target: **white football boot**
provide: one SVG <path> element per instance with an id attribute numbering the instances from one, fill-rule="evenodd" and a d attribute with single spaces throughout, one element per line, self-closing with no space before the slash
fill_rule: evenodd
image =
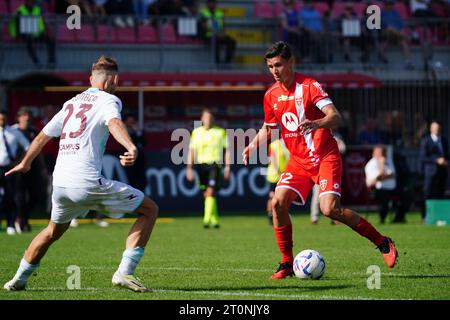
<path id="1" fill-rule="evenodd" d="M 123 287 L 124 288 L 129 289 L 135 292 L 151 292 L 151 290 L 147 288 L 143 285 L 139 279 L 132 275 L 123 275 L 116 271 L 112 279 L 112 284 L 115 286 Z"/>
<path id="2" fill-rule="evenodd" d="M 8 291 L 21 291 L 26 290 L 27 281 L 20 280 L 16 279 L 13 278 L 13 279 L 6 283 L 4 283 L 6 284 L 2 287 Z"/>

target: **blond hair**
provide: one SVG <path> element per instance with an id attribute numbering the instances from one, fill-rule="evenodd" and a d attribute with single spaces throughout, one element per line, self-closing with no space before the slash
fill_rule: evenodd
<path id="1" fill-rule="evenodd" d="M 114 58 L 102 55 L 99 58 L 95 63 L 93 63 L 91 71 L 92 71 L 92 73 L 99 71 L 97 72 L 108 74 L 114 74 L 118 73 L 118 65 L 115 59 Z"/>

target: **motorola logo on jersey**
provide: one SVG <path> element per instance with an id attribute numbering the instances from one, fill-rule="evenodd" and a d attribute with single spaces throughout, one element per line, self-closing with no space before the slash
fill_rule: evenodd
<path id="1" fill-rule="evenodd" d="M 285 128 L 290 131 L 293 132 L 297 131 L 298 130 L 299 122 L 298 117 L 294 114 L 290 112 L 287 112 L 283 114 L 282 118 L 282 122 Z"/>

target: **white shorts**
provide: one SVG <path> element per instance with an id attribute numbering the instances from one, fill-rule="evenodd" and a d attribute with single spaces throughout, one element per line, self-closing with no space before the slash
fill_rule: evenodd
<path id="1" fill-rule="evenodd" d="M 144 197 L 144 193 L 124 183 L 118 181 L 114 181 L 102 178 L 99 186 L 88 188 L 69 188 L 53 186 L 52 201 L 51 221 L 57 224 L 62 224 L 70 222 L 73 219 L 87 215 L 90 210 L 94 210 L 113 218 L 121 218 L 124 214 L 134 212 L 140 205 L 143 201 Z"/>

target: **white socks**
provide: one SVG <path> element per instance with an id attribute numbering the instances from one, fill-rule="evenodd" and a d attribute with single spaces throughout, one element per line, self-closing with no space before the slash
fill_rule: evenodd
<path id="1" fill-rule="evenodd" d="M 34 264 L 36 265 L 29 264 L 23 257 L 21 261 L 21 262 L 14 278 L 15 279 L 26 282 L 28 279 L 33 273 L 37 268 L 40 265 L 38 264 Z"/>
<path id="2" fill-rule="evenodd" d="M 119 273 L 123 275 L 133 275 L 136 268 L 142 257 L 144 253 L 144 248 L 140 247 L 130 249 L 126 249 L 123 253 L 122 259 L 118 269 Z"/>

